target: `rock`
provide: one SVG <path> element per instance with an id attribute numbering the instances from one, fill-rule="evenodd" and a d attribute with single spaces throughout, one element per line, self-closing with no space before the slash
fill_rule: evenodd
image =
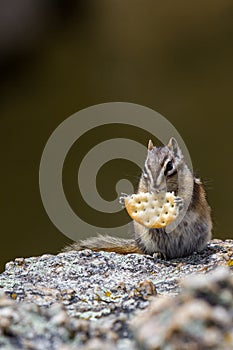
<path id="1" fill-rule="evenodd" d="M 57 255 L 46 255 L 28 258 L 18 258 L 6 265 L 6 269 L 0 276 L 0 348 L 7 349 L 63 349 L 72 350 L 78 348 L 82 350 L 104 349 L 138 350 L 141 346 L 145 349 L 158 349 L 154 345 L 163 347 L 163 342 L 169 344 L 170 339 L 181 347 L 187 324 L 191 333 L 200 332 L 200 343 L 210 347 L 220 339 L 231 344 L 232 335 L 231 330 L 226 331 L 232 322 L 231 306 L 232 300 L 232 290 L 225 286 L 232 272 L 214 272 L 217 267 L 222 265 L 233 271 L 232 262 L 233 240 L 224 241 L 213 240 L 203 252 L 185 258 L 166 261 L 148 256 L 133 254 L 125 256 L 113 253 L 85 251 L 61 253 Z M 195 344 L 198 339 L 190 337 L 190 349 L 198 349 Z M 191 275 L 191 280 L 183 283 L 183 290 L 180 295 L 181 280 Z M 151 316 L 146 319 L 143 308 Z M 207 327 L 208 322 L 211 322 L 212 327 Z M 180 316 L 175 318 L 173 311 Z M 156 321 L 156 331 L 153 325 Z M 193 317 L 194 312 L 198 318 Z"/>
<path id="2" fill-rule="evenodd" d="M 198 275 L 187 278 L 182 284 L 183 288 L 180 294 L 174 298 L 166 297 L 152 302 L 145 312 L 133 320 L 132 327 L 137 344 L 138 349 L 148 350 L 163 349 L 176 350 L 197 349 L 207 350 L 211 349 L 218 350 L 226 350 L 233 349 L 233 276 L 227 268 L 220 267 L 206 275 Z"/>

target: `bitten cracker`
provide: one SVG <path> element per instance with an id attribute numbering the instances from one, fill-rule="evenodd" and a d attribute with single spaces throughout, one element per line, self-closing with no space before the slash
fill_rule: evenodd
<path id="1" fill-rule="evenodd" d="M 131 218 L 146 227 L 151 228 L 162 228 L 168 225 L 178 217 L 179 211 L 179 204 L 181 199 L 179 197 L 175 197 L 174 193 L 167 192 L 158 194 L 146 192 L 147 193 L 141 192 L 140 193 L 127 196 L 123 197 L 125 207 L 127 211 Z"/>

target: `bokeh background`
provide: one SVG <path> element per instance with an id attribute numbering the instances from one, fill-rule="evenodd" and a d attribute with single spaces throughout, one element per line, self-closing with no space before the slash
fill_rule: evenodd
<path id="1" fill-rule="evenodd" d="M 104 102 L 119 101 L 131 102 L 147 106 L 157 111 L 168 119 L 180 133 L 189 149 L 196 172 L 205 180 L 214 220 L 214 238 L 233 238 L 231 218 L 233 193 L 232 176 L 232 162 L 233 68 L 233 4 L 232 0 L 176 1 L 100 0 L 96 1 L 34 0 L 0 0 L 0 89 L 1 143 L 1 222 L 0 267 L 2 271 L 5 262 L 19 256 L 28 256 L 57 252 L 69 241 L 50 221 L 43 207 L 39 193 L 38 174 L 40 159 L 45 144 L 53 130 L 70 115 L 88 106 Z M 74 165 L 79 156 L 74 150 L 69 156 L 70 162 L 64 177 L 70 202 L 75 202 Z M 101 133 L 106 136 L 106 131 L 97 130 L 82 139 L 76 149 L 82 152 L 101 140 Z M 122 173 L 126 166 L 124 162 L 111 167 L 103 182 L 110 190 L 118 169 Z M 120 135 L 130 135 L 141 142 L 147 142 L 147 135 L 130 129 L 119 130 Z M 135 170 L 127 169 L 127 173 L 136 182 Z M 80 237 L 85 237 L 85 232 L 80 232 Z"/>

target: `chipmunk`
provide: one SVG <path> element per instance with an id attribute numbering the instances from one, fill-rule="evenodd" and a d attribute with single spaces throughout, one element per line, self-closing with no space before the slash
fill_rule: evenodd
<path id="1" fill-rule="evenodd" d="M 83 240 L 65 248 L 65 250 L 77 250 L 90 249 L 94 251 L 105 251 L 123 254 L 135 253 L 153 255 L 155 254 L 160 257 L 167 259 L 189 256 L 194 252 L 203 250 L 207 243 L 211 238 L 212 224 L 210 212 L 211 211 L 206 199 L 206 194 L 203 186 L 201 180 L 195 177 L 186 164 L 180 148 L 175 138 L 171 138 L 168 144 L 162 147 L 155 147 L 150 139 L 148 145 L 148 151 L 143 170 L 139 181 L 138 192 L 150 192 L 164 190 L 164 180 L 166 187 L 166 191 L 172 192 L 182 198 L 183 206 L 186 210 L 184 217 L 172 232 L 167 233 L 165 228 L 147 228 L 133 220 L 134 234 L 134 239 L 126 239 L 114 237 L 107 235 L 101 235 Z"/>

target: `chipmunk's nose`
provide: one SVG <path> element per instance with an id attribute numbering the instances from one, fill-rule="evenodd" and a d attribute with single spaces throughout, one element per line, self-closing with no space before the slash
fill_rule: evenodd
<path id="1" fill-rule="evenodd" d="M 166 182 L 166 178 L 162 172 L 160 172 L 154 179 L 151 185 L 151 191 L 153 192 L 157 192 L 157 193 L 162 191 L 166 191 L 167 186 Z"/>

